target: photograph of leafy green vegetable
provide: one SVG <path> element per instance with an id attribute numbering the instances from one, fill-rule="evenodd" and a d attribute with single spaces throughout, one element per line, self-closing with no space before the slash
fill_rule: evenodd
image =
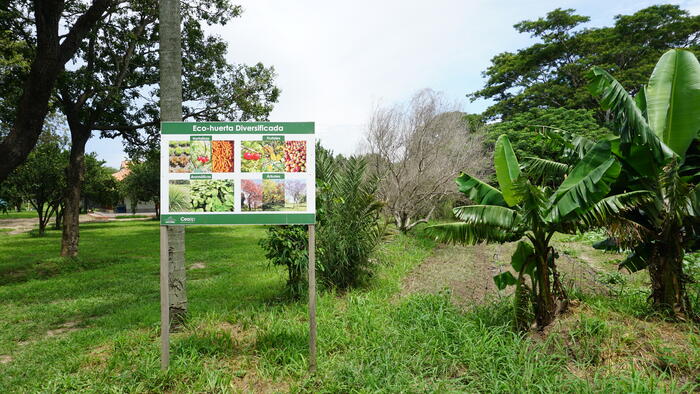
<path id="1" fill-rule="evenodd" d="M 169 186 L 169 208 L 170 212 L 230 212 L 234 211 L 235 201 L 233 181 L 227 180 L 171 180 Z"/>
<path id="2" fill-rule="evenodd" d="M 171 141 L 169 144 L 169 173 L 185 173 L 192 172 L 189 170 L 190 160 L 190 141 Z"/>

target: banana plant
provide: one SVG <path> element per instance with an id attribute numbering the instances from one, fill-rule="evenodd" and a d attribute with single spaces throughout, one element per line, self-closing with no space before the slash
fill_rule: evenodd
<path id="1" fill-rule="evenodd" d="M 455 208 L 454 213 L 459 222 L 428 226 L 427 231 L 439 241 L 465 244 L 519 242 L 511 261 L 513 272 L 508 271 L 493 277 L 499 290 L 511 285 L 516 285 L 516 326 L 522 329 L 529 328 L 528 316 L 532 316 L 540 329 L 548 325 L 558 313 L 566 308 L 568 301 L 555 265 L 557 254 L 550 242 L 555 233 L 573 233 L 605 225 L 612 218 L 637 207 L 646 201 L 646 192 L 631 192 L 608 196 L 610 188 L 620 174 L 621 166 L 613 155 L 610 142 L 602 141 L 594 144 L 582 158 L 567 171 L 566 177 L 556 189 L 539 183 L 522 169 L 507 136 L 501 135 L 495 144 L 494 163 L 499 189 L 463 172 L 456 180 L 459 188 L 474 204 Z"/>
<path id="2" fill-rule="evenodd" d="M 631 249 L 632 253 L 620 265 L 632 271 L 648 268 L 652 285 L 651 299 L 657 309 L 682 320 L 694 316 L 685 288 L 689 278 L 683 272 L 684 251 L 697 249 L 699 245 L 700 201 L 700 145 L 699 141 L 700 123 L 700 64 L 692 51 L 673 49 L 665 53 L 658 61 L 648 83 L 633 98 L 609 73 L 595 66 L 590 73 L 590 92 L 600 100 L 602 108 L 609 111 L 614 120 L 612 129 L 617 138 L 612 141 L 613 152 L 622 164 L 625 182 L 618 187 L 628 190 L 649 190 L 654 197 L 648 205 L 627 215 L 624 220 L 609 228 L 621 245 Z"/>

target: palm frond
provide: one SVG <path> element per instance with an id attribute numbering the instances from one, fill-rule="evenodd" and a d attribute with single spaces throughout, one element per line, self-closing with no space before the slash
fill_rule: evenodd
<path id="1" fill-rule="evenodd" d="M 632 249 L 645 240 L 655 238 L 655 232 L 640 223 L 624 216 L 616 216 L 610 220 L 606 226 L 607 233 L 615 240 L 618 247 L 622 249 Z"/>
<path id="2" fill-rule="evenodd" d="M 459 191 L 463 193 L 472 201 L 477 204 L 507 206 L 502 194 L 499 190 L 476 178 L 464 173 L 463 173 L 455 180 L 458 186 Z"/>
<path id="3" fill-rule="evenodd" d="M 604 198 L 587 209 L 583 214 L 572 219 L 577 222 L 583 227 L 587 228 L 598 227 L 604 227 L 612 223 L 621 219 L 623 214 L 639 208 L 653 201 L 653 194 L 647 191 L 633 191 Z"/>
<path id="4" fill-rule="evenodd" d="M 516 241 L 522 237 L 522 233 L 515 231 L 509 231 L 497 226 L 459 222 L 450 223 L 428 226 L 425 231 L 428 235 L 433 237 L 439 242 L 461 244 L 477 244 L 482 242 L 493 243 L 500 243 Z"/>
<path id="5" fill-rule="evenodd" d="M 504 207 L 488 205 L 471 205 L 453 208 L 453 212 L 457 218 L 469 224 L 486 225 L 503 228 L 505 230 L 510 230 L 516 221 L 517 216 L 517 212 L 511 209 Z"/>
<path id="6" fill-rule="evenodd" d="M 602 108 L 611 112 L 614 117 L 615 123 L 614 132 L 619 135 L 622 146 L 629 152 L 633 144 L 637 146 L 637 150 L 651 155 L 657 169 L 673 154 L 669 148 L 659 140 L 650 127 L 642 111 L 636 104 L 634 99 L 617 80 L 604 70 L 597 66 L 592 68 L 589 74 L 590 82 L 589 89 L 593 95 L 599 98 Z"/>
<path id="7" fill-rule="evenodd" d="M 549 193 L 548 188 L 534 185 L 525 177 L 520 177 L 513 183 L 513 191 L 518 195 L 521 200 L 518 211 L 520 224 L 530 228 L 538 226 L 544 222 L 543 215 L 549 204 L 547 197 Z"/>
<path id="8" fill-rule="evenodd" d="M 648 243 L 643 243 L 645 244 L 638 245 L 624 260 L 620 262 L 619 267 L 620 269 L 624 268 L 633 273 L 646 268 L 649 264 L 649 259 L 651 256 L 653 248 L 652 244 Z"/>
<path id="9" fill-rule="evenodd" d="M 572 157 L 580 159 L 584 157 L 588 151 L 597 143 L 595 141 L 580 135 L 558 128 L 547 126 L 539 126 L 541 129 L 541 134 L 546 137 L 558 143 L 564 147 L 564 157 Z"/>
<path id="10" fill-rule="evenodd" d="M 551 210 L 547 220 L 554 223 L 564 220 L 568 215 L 582 214 L 590 206 L 603 197 L 610 191 L 610 185 L 615 181 L 621 170 L 619 162 L 612 156 L 610 143 L 606 141 L 600 141 L 576 165 L 570 172 L 565 181 L 561 184 L 552 198 Z"/>
<path id="11" fill-rule="evenodd" d="M 550 160 L 533 157 L 527 157 L 525 160 L 525 166 L 524 170 L 528 177 L 536 181 L 545 182 L 552 180 L 563 180 L 570 167 L 566 164 Z"/>

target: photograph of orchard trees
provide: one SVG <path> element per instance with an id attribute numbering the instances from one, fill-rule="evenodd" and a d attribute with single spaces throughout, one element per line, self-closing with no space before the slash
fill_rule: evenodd
<path id="1" fill-rule="evenodd" d="M 285 180 L 269 179 L 264 179 L 262 182 L 262 211 L 280 211 L 285 209 Z"/>
<path id="2" fill-rule="evenodd" d="M 261 211 L 263 208 L 263 189 L 262 180 L 243 179 L 241 182 L 241 206 L 243 211 Z"/>
<path id="3" fill-rule="evenodd" d="M 307 184 L 306 180 L 300 180 L 286 179 L 284 184 L 285 190 L 285 203 L 284 210 L 299 211 L 305 211 L 307 207 L 306 205 L 307 201 Z"/>

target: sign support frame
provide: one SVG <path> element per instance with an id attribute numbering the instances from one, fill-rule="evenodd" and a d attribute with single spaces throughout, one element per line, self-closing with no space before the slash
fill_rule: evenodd
<path id="1" fill-rule="evenodd" d="M 307 193 L 307 201 L 311 201 L 310 212 L 270 213 L 251 213 L 243 215 L 239 213 L 188 213 L 168 212 L 166 218 L 161 211 L 160 232 L 160 300 L 161 304 L 160 365 L 162 370 L 168 370 L 171 356 L 170 351 L 170 256 L 172 252 L 168 234 L 177 226 L 184 226 L 192 224 L 203 225 L 244 225 L 248 224 L 263 225 L 288 225 L 292 224 L 308 226 L 308 270 L 309 353 L 308 370 L 311 374 L 317 371 L 317 300 L 315 256 L 315 175 L 310 195 Z M 266 134 L 303 135 L 315 134 L 315 122 L 190 122 L 172 121 L 161 123 L 161 134 L 190 135 L 190 139 L 208 137 L 207 141 L 212 141 L 211 135 L 219 135 L 232 133 L 241 135 L 243 139 L 261 135 L 263 141 L 272 137 L 280 137 L 284 143 L 284 136 Z M 168 189 L 163 186 L 163 172 L 167 167 L 167 155 L 161 152 L 161 201 L 167 201 Z M 314 137 L 300 137 L 300 141 L 307 141 L 307 146 L 311 145 L 312 158 L 311 162 L 306 162 L 306 168 L 315 168 Z M 262 179 L 285 179 L 285 173 L 277 171 L 260 171 Z M 212 174 L 201 174 L 201 178 L 193 175 L 189 179 L 212 179 Z M 240 168 L 240 162 L 236 162 L 236 168 Z M 239 176 L 235 182 L 245 179 Z M 235 144 L 242 143 L 240 137 Z M 236 202 L 236 210 L 241 209 Z M 160 142 L 163 149 L 165 141 Z M 168 132 L 163 131 L 167 126 Z"/>

